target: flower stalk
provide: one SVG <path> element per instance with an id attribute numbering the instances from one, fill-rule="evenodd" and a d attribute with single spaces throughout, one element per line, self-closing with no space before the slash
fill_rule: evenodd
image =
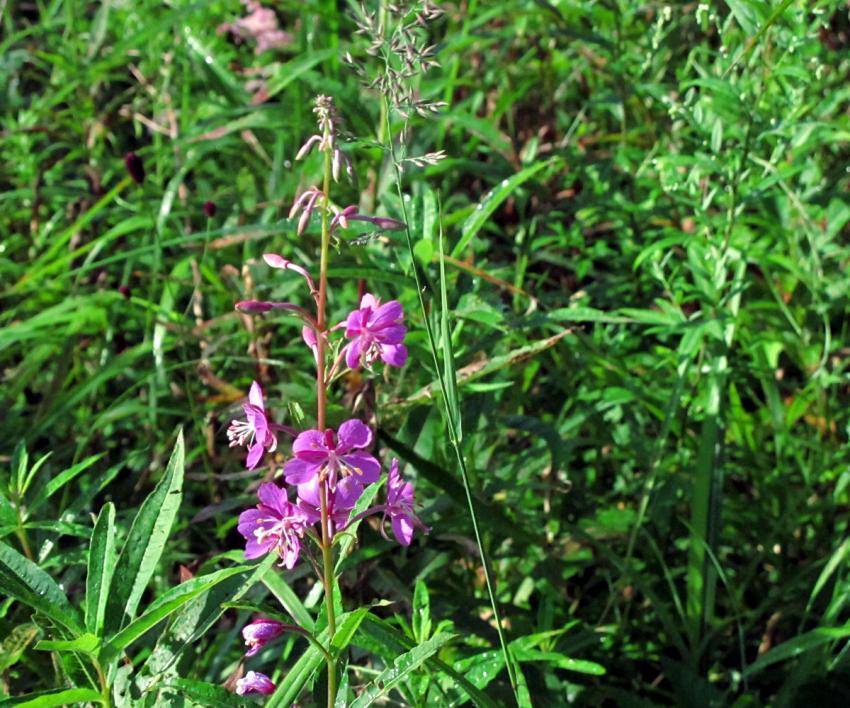
<path id="1" fill-rule="evenodd" d="M 332 153 L 334 148 L 331 121 L 329 116 L 323 123 L 324 167 L 323 187 L 324 197 L 321 209 L 321 231 L 319 293 L 317 308 L 317 429 L 324 434 L 326 427 L 327 384 L 325 374 L 325 369 L 327 338 L 327 323 L 326 318 L 328 269 L 330 234 L 329 224 L 330 218 L 329 192 L 332 173 Z M 336 627 L 333 594 L 333 575 L 334 569 L 329 522 L 327 489 L 320 478 L 319 491 L 320 495 L 321 531 L 321 543 L 323 566 L 323 582 L 325 595 L 328 626 L 328 651 L 327 655 L 328 687 L 327 708 L 333 708 L 336 694 L 336 663 L 332 655 L 331 648 Z"/>

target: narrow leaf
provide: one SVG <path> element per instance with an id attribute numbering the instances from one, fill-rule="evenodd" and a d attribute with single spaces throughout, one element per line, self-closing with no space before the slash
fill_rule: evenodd
<path id="1" fill-rule="evenodd" d="M 137 619 L 133 621 L 109 640 L 109 644 L 104 649 L 102 655 L 106 661 L 112 659 L 119 651 L 138 639 L 160 622 L 189 602 L 202 595 L 224 580 L 235 575 L 246 571 L 245 567 L 237 566 L 194 578 L 185 582 L 170 590 L 159 598 Z"/>
<path id="2" fill-rule="evenodd" d="M 0 542 L 0 587 L 5 595 L 16 599 L 43 614 L 55 622 L 76 633 L 82 629 L 80 620 L 76 610 L 72 607 L 64 593 L 51 577 L 34 563 L 4 543 Z"/>
<path id="3" fill-rule="evenodd" d="M 89 551 L 86 581 L 86 598 L 85 613 L 86 629 L 96 635 L 101 636 L 106 607 L 114 565 L 115 525 L 115 506 L 109 501 L 102 509 L 93 530 Z"/>
<path id="4" fill-rule="evenodd" d="M 167 542 L 171 528 L 182 499 L 182 487 L 184 468 L 184 444 L 182 430 L 179 435 L 164 475 L 154 490 L 143 503 L 134 521 L 117 561 L 106 608 L 104 627 L 107 633 L 115 632 L 134 618 L 142 595 L 155 570 Z"/>
<path id="5" fill-rule="evenodd" d="M 4 700 L 1 705 L 5 708 L 9 706 L 15 706 L 19 708 L 53 708 L 63 706 L 70 706 L 88 703 L 103 703 L 103 697 L 98 691 L 88 688 L 72 688 L 43 692 Z"/>
<path id="6" fill-rule="evenodd" d="M 484 197 L 464 223 L 460 239 L 450 255 L 455 258 L 459 257 L 470 242 L 494 212 L 515 189 L 546 167 L 551 165 L 553 161 L 539 162 L 523 170 L 504 180 Z"/>
<path id="7" fill-rule="evenodd" d="M 392 666 L 388 667 L 376 677 L 372 681 L 368 690 L 362 694 L 351 704 L 351 708 L 365 708 L 372 705 L 379 699 L 386 695 L 392 690 L 412 672 L 419 668 L 427 659 L 431 657 L 456 636 L 448 633 L 442 633 L 437 635 L 395 659 Z"/>

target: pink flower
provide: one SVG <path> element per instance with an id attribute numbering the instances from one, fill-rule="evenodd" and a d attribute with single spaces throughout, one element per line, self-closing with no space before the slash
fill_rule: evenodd
<path id="1" fill-rule="evenodd" d="M 341 424 L 337 437 L 332 429 L 327 429 L 323 432 L 315 429 L 302 432 L 293 443 L 294 458 L 288 461 L 283 469 L 288 484 L 303 485 L 318 476 L 321 482 L 327 479 L 331 490 L 335 490 L 339 479 L 345 476 L 352 476 L 361 486 L 379 480 L 381 472 L 380 463 L 368 452 L 355 451 L 367 447 L 372 443 L 372 432 L 364 423 L 356 419 L 351 419 Z"/>
<path id="2" fill-rule="evenodd" d="M 363 487 L 352 475 L 339 480 L 333 492 L 327 491 L 328 513 L 331 524 L 331 537 L 337 531 L 346 526 L 350 513 L 363 491 Z M 321 517 L 320 502 L 320 484 L 318 476 L 314 476 L 311 480 L 303 484 L 298 485 L 298 505 L 310 524 L 320 521 Z"/>
<path id="3" fill-rule="evenodd" d="M 401 304 L 393 299 L 382 306 L 379 300 L 369 292 L 362 297 L 359 309 L 350 313 L 346 321 L 345 336 L 354 339 L 343 349 L 347 365 L 352 369 L 358 369 L 362 364 L 368 367 L 379 357 L 387 364 L 397 367 L 403 366 L 408 356 L 407 349 L 402 343 L 407 330 L 402 323 L 403 313 Z"/>
<path id="4" fill-rule="evenodd" d="M 258 382 L 253 381 L 249 393 L 249 403 L 243 405 L 243 409 L 246 415 L 247 421 L 233 420 L 227 430 L 227 435 L 230 442 L 230 447 L 248 445 L 248 455 L 246 461 L 246 469 L 253 470 L 257 466 L 265 451 L 273 452 L 277 445 L 277 439 L 273 431 L 281 427 L 269 422 L 264 407 L 263 392 Z"/>
<path id="5" fill-rule="evenodd" d="M 273 483 L 265 483 L 258 488 L 258 496 L 261 503 L 255 508 L 244 511 L 240 516 L 237 529 L 246 540 L 245 558 L 249 560 L 257 558 L 273 551 L 277 552 L 282 560 L 282 564 L 289 569 L 294 568 L 300 553 L 300 543 L 307 520 L 303 512 L 296 505 L 289 502 L 285 491 Z"/>
<path id="6" fill-rule="evenodd" d="M 410 482 L 405 482 L 399 472 L 397 459 L 393 459 L 388 474 L 387 501 L 383 518 L 390 517 L 393 533 L 398 541 L 403 545 L 407 546 L 411 543 L 414 527 L 419 528 L 423 533 L 428 534 L 430 529 L 419 520 L 414 511 L 414 488 Z"/>
<path id="7" fill-rule="evenodd" d="M 242 0 L 249 14 L 239 19 L 234 23 L 227 23 L 220 25 L 217 29 L 217 33 L 231 32 L 240 39 L 248 40 L 252 39 L 256 41 L 255 53 L 260 54 L 266 50 L 285 46 L 291 42 L 291 36 L 285 32 L 279 29 L 277 18 L 273 10 L 265 7 L 255 0 Z"/>
<path id="8" fill-rule="evenodd" d="M 276 687 L 274 683 L 264 674 L 253 671 L 248 671 L 247 674 L 236 682 L 236 694 L 243 695 L 254 693 L 258 693 L 264 695 L 270 695 L 275 691 Z"/>
<path id="9" fill-rule="evenodd" d="M 246 646 L 249 648 L 245 655 L 247 657 L 253 656 L 257 653 L 264 647 L 266 643 L 275 639 L 285 632 L 286 627 L 283 623 L 273 619 L 265 618 L 258 618 L 242 628 L 242 633 Z"/>

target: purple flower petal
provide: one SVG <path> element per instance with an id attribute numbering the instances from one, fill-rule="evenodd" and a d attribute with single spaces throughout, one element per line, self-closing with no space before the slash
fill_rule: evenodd
<path id="1" fill-rule="evenodd" d="M 406 332 L 406 327 L 399 324 L 397 325 L 390 325 L 385 327 L 374 333 L 375 339 L 383 345 L 393 345 L 400 344 L 404 339 Z"/>
<path id="2" fill-rule="evenodd" d="M 380 303 L 371 293 L 366 293 L 361 297 L 360 308 L 364 309 L 368 308 L 373 310 L 378 308 Z"/>
<path id="3" fill-rule="evenodd" d="M 327 458 L 328 454 L 328 450 L 325 444 L 325 436 L 319 430 L 308 430 L 299 434 L 295 440 L 292 449 L 297 458 L 303 461 L 318 463 L 324 462 Z"/>
<path id="4" fill-rule="evenodd" d="M 370 318 L 369 323 L 371 329 L 382 329 L 394 324 L 403 318 L 403 309 L 399 301 L 392 300 L 379 307 Z"/>
<path id="5" fill-rule="evenodd" d="M 359 369 L 362 350 L 362 340 L 358 337 L 350 342 L 344 349 L 346 364 L 350 369 Z"/>
<path id="6" fill-rule="evenodd" d="M 381 358 L 386 364 L 400 368 L 405 364 L 408 356 L 408 351 L 404 344 L 399 344 L 395 345 L 386 345 L 381 348 Z"/>
<path id="7" fill-rule="evenodd" d="M 298 458 L 294 458 L 286 462 L 284 469 L 284 473 L 287 483 L 295 485 L 300 485 L 308 482 L 312 479 L 316 477 L 322 465 L 316 462 L 309 462 Z"/>
<path id="8" fill-rule="evenodd" d="M 341 455 L 354 448 L 363 448 L 369 446 L 372 441 L 372 430 L 364 423 L 358 419 L 349 419 L 340 426 L 338 432 L 338 436 L 337 453 Z"/>
<path id="9" fill-rule="evenodd" d="M 249 402 L 264 412 L 264 400 L 262 388 L 257 381 L 253 381 L 249 391 Z"/>
<path id="10" fill-rule="evenodd" d="M 246 467 L 248 470 L 252 470 L 256 468 L 262 458 L 265 448 L 262 442 L 259 440 L 250 446 L 246 462 Z"/>
<path id="11" fill-rule="evenodd" d="M 411 542 L 413 534 L 413 524 L 409 518 L 405 515 L 397 515 L 392 518 L 392 525 L 393 533 L 398 541 L 401 545 L 409 546 Z"/>
<path id="12" fill-rule="evenodd" d="M 258 672 L 250 671 L 243 677 L 236 681 L 236 694 L 243 695 L 254 693 L 258 693 L 264 695 L 269 695 L 273 693 L 276 688 L 273 682 L 265 675 Z"/>
<path id="13" fill-rule="evenodd" d="M 351 452 L 340 458 L 345 463 L 354 479 L 359 483 L 363 485 L 373 483 L 379 480 L 381 476 L 381 467 L 379 462 L 370 454 L 366 452 Z"/>
<path id="14" fill-rule="evenodd" d="M 340 480 L 337 486 L 334 498 L 334 504 L 335 510 L 349 510 L 353 508 L 363 492 L 363 486 L 353 477 L 349 476 Z"/>
<path id="15" fill-rule="evenodd" d="M 258 488 L 257 495 L 261 502 L 275 511 L 280 514 L 285 514 L 288 501 L 288 497 L 286 491 L 274 483 L 264 483 Z"/>

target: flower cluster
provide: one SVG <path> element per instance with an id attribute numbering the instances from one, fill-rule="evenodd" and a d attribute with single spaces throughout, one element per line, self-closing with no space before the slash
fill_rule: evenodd
<path id="1" fill-rule="evenodd" d="M 260 384 L 253 381 L 243 410 L 245 418 L 231 421 L 227 434 L 231 446 L 247 447 L 246 467 L 251 471 L 278 449 L 278 433 L 292 435 L 291 452 L 282 467 L 282 480 L 262 482 L 257 489 L 258 504 L 240 513 L 237 528 L 245 540 L 245 558 L 249 560 L 273 554 L 283 568 L 293 569 L 304 551 L 320 574 L 327 595 L 333 574 L 332 554 L 334 537 L 367 516 L 376 516 L 383 538 L 388 524 L 399 544 L 410 546 L 415 531 L 430 532 L 415 513 L 413 485 L 402 478 L 397 460 L 392 460 L 385 478 L 381 461 L 374 454 L 374 431 L 363 421 L 354 417 L 333 428 L 326 424 L 326 397 L 338 375 L 347 370 L 369 370 L 380 361 L 391 367 L 403 367 L 408 358 L 403 307 L 396 299 L 382 303 L 372 292 L 362 295 L 359 306 L 334 326 L 327 325 L 327 246 L 337 230 L 348 228 L 350 221 L 365 221 L 383 230 L 405 229 L 405 224 L 389 217 L 363 215 L 355 205 L 340 209 L 333 205 L 324 191 L 312 185 L 295 199 L 289 218 L 299 217 L 295 233 L 299 235 L 308 229 L 312 212 L 322 212 L 322 269 L 317 283 L 307 269 L 275 253 L 262 256 L 269 267 L 298 275 L 307 284 L 316 312 L 289 302 L 243 300 L 235 306 L 240 312 L 257 315 L 281 311 L 301 319 L 303 340 L 311 351 L 317 370 L 317 418 L 315 427 L 299 432 L 272 421 Z M 316 105 L 319 133 L 310 137 L 297 155 L 301 159 L 315 146 L 326 155 L 326 186 L 331 176 L 338 179 L 343 165 L 348 173 L 352 165 L 337 144 L 338 119 L 331 100 L 320 96 Z M 243 628 L 247 658 L 255 655 L 268 643 L 294 627 L 262 616 Z M 237 694 L 271 694 L 276 688 L 266 675 L 251 670 L 236 683 Z M 367 487 L 385 480 L 386 500 L 361 511 L 367 504 L 358 505 Z M 324 571 L 320 570 L 311 549 L 313 543 L 321 549 Z M 333 602 L 328 601 L 329 633 L 333 633 Z"/>

